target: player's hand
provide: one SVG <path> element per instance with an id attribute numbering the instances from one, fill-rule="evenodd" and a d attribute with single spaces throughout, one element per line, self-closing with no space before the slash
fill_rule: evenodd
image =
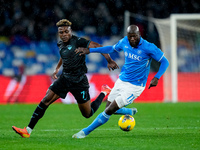
<path id="1" fill-rule="evenodd" d="M 110 61 L 110 63 L 109 61 L 107 66 L 110 72 L 111 71 L 117 69 L 119 69 L 119 67 L 115 61 L 113 60 Z"/>
<path id="2" fill-rule="evenodd" d="M 80 57 L 82 55 L 89 54 L 90 53 L 89 48 L 84 48 L 80 47 L 74 51 L 76 52 L 74 53 L 78 54 L 79 53 Z"/>
<path id="3" fill-rule="evenodd" d="M 157 86 L 158 82 L 159 79 L 155 77 L 151 80 L 149 87 L 147 88 L 150 89 L 152 87 Z"/>
<path id="4" fill-rule="evenodd" d="M 56 69 L 56 71 L 55 69 L 52 75 L 52 78 L 55 79 L 57 79 L 57 74 L 59 70 L 60 69 Z"/>

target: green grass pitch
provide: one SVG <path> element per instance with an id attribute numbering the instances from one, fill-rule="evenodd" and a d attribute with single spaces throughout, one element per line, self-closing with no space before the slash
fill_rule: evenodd
<path id="1" fill-rule="evenodd" d="M 122 150 L 187 150 L 200 149 L 200 103 L 196 102 L 197 103 L 135 103 L 128 106 L 129 107 L 137 107 L 139 112 L 134 117 L 136 121 L 136 126 L 131 132 L 125 132 L 120 130 L 117 123 L 121 115 L 113 115 L 108 122 L 94 131 L 84 139 L 72 139 L 72 135 L 90 124 L 99 113 L 103 111 L 105 107 L 105 103 L 103 103 L 93 117 L 87 119 L 82 117 L 77 105 L 73 104 L 68 105 L 59 103 L 51 105 L 47 110 L 43 118 L 38 123 L 32 133 L 30 138 L 22 138 L 12 130 L 11 126 L 15 125 L 15 126 L 23 128 L 27 125 L 31 116 L 37 105 L 34 104 L 30 105 L 21 104 L 7 105 L 0 105 L 0 149 L 5 150 L 34 150 L 38 149 L 51 150 Z"/>

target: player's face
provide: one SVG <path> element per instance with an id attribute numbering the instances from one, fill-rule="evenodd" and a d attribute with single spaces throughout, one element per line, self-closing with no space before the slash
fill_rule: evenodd
<path id="1" fill-rule="evenodd" d="M 63 27 L 58 27 L 58 32 L 60 39 L 64 42 L 68 42 L 72 35 L 72 31 L 70 26 L 61 26 Z"/>
<path id="2" fill-rule="evenodd" d="M 129 33 L 127 34 L 128 40 L 131 46 L 133 47 L 137 47 L 138 43 L 139 44 L 140 39 L 140 35 L 137 31 L 137 33 Z"/>

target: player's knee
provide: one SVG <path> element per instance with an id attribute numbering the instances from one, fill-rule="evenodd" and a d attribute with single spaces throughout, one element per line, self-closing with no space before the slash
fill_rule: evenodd
<path id="1" fill-rule="evenodd" d="M 111 115 L 115 113 L 119 108 L 116 102 L 114 100 L 107 108 L 106 106 L 105 112 L 106 114 Z"/>
<path id="2" fill-rule="evenodd" d="M 89 112 L 82 112 L 82 115 L 86 118 L 90 118 L 94 113 L 92 110 Z"/>
<path id="3" fill-rule="evenodd" d="M 112 115 L 115 111 L 110 109 L 105 109 L 105 113 L 108 115 Z"/>
<path id="4" fill-rule="evenodd" d="M 43 103 L 47 106 L 51 105 L 50 104 L 50 101 L 46 99 L 46 98 L 45 96 L 42 100 Z"/>
<path id="5" fill-rule="evenodd" d="M 106 107 L 106 108 L 112 103 L 108 101 L 107 100 Z"/>
<path id="6" fill-rule="evenodd" d="M 42 101 L 46 106 L 48 106 L 59 98 L 59 96 L 52 92 L 50 94 L 46 94 L 44 98 L 43 97 Z"/>
<path id="7" fill-rule="evenodd" d="M 82 113 L 83 117 L 88 118 L 92 117 L 91 116 L 91 114 L 86 113 Z"/>

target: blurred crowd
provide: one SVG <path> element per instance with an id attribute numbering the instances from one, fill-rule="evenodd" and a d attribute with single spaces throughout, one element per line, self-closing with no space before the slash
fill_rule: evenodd
<path id="1" fill-rule="evenodd" d="M 0 74 L 10 76 L 14 76 L 24 74 L 51 74 L 55 67 L 59 59 L 59 53 L 56 44 L 57 40 L 57 31 L 56 22 L 61 19 L 65 18 L 71 21 L 73 31 L 79 36 L 89 36 L 89 39 L 103 45 L 112 45 L 122 37 L 124 33 L 124 12 L 128 10 L 133 13 L 144 16 L 148 16 L 156 18 L 168 18 L 171 13 L 200 13 L 200 0 L 175 0 L 171 1 L 159 0 L 98 0 L 99 1 L 93 0 L 0 0 Z M 143 20 L 133 20 L 136 18 L 132 18 L 131 22 L 138 23 L 143 38 L 159 46 L 159 39 L 157 31 L 147 22 Z M 90 54 L 86 60 L 89 73 L 108 73 L 106 66 L 107 64 L 104 58 L 100 55 L 94 55 Z M 121 67 L 123 63 L 123 53 L 113 53 L 112 57 L 118 64 Z M 151 68 L 155 70 L 158 68 L 158 64 Z"/>
<path id="2" fill-rule="evenodd" d="M 91 32 L 95 32 L 98 36 L 110 35 L 123 35 L 124 11 L 128 10 L 131 12 L 143 15 L 148 16 L 149 10 L 153 12 L 153 17 L 158 18 L 167 18 L 172 13 L 200 13 L 200 0 L 175 0 L 171 1 L 155 0 L 142 0 L 98 0 L 99 1 L 93 0 L 0 0 L 1 3 L 0 8 L 0 35 L 8 36 L 19 35 L 27 36 L 26 37 L 31 40 L 55 40 L 57 29 L 55 25 L 57 21 L 63 18 L 69 19 L 73 24 L 73 30 L 78 31 L 84 31 L 89 25 Z"/>

